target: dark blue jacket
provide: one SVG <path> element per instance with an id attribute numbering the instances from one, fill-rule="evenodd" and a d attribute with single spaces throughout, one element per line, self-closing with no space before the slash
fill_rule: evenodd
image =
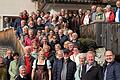
<path id="1" fill-rule="evenodd" d="M 111 62 L 108 66 L 104 65 L 103 67 L 103 69 L 104 73 L 106 68 L 107 70 L 106 80 L 120 80 L 120 63 L 119 63 L 115 61 Z"/>
<path id="2" fill-rule="evenodd" d="M 20 26 L 18 26 L 16 30 L 16 36 L 20 38 L 21 36 L 19 35 L 23 33 L 22 27 Z"/>
<path id="3" fill-rule="evenodd" d="M 61 37 L 61 39 L 59 35 L 57 35 L 57 40 L 59 40 L 59 42 L 62 48 L 63 48 L 64 42 L 68 40 L 68 37 L 67 36 L 63 34 Z"/>
<path id="4" fill-rule="evenodd" d="M 61 73 L 63 66 L 63 64 L 64 60 L 62 59 L 60 60 L 56 59 L 53 64 L 53 80 L 61 80 Z M 76 70 L 76 66 L 75 62 L 71 61 L 73 60 L 68 59 L 67 62 L 67 69 L 66 80 L 74 80 L 74 75 Z"/>
<path id="5" fill-rule="evenodd" d="M 58 60 L 60 59 L 56 59 L 53 64 L 53 80 L 61 80 L 60 77 L 61 79 L 61 74 L 63 62 L 63 59 Z"/>
<path id="6" fill-rule="evenodd" d="M 21 18 L 17 18 L 14 23 L 14 29 L 16 30 L 18 26 L 21 26 Z"/>

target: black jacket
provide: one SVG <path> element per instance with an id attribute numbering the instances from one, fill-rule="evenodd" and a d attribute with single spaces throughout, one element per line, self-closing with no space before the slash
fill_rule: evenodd
<path id="1" fill-rule="evenodd" d="M 102 80 L 103 76 L 102 75 L 102 67 L 98 64 L 96 63 L 98 62 L 94 62 L 93 66 L 86 72 L 86 70 L 87 64 L 83 66 L 82 70 L 81 79 L 82 80 Z"/>
<path id="2" fill-rule="evenodd" d="M 25 78 L 22 78 L 19 74 L 15 80 L 32 80 L 30 79 L 29 78 L 27 75 Z"/>

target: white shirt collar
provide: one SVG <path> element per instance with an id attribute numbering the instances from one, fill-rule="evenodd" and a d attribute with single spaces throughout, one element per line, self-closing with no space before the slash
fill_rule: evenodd
<path id="1" fill-rule="evenodd" d="M 23 78 L 25 78 L 21 75 L 20 73 L 20 77 Z"/>

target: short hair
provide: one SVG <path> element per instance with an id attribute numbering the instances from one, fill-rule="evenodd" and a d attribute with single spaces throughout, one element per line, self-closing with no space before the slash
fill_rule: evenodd
<path id="1" fill-rule="evenodd" d="M 50 12 L 47 12 L 47 14 L 50 14 Z"/>
<path id="2" fill-rule="evenodd" d="M 64 48 L 63 53 L 68 55 L 70 51 L 69 49 L 65 49 Z"/>
<path id="3" fill-rule="evenodd" d="M 55 44 L 55 48 L 56 46 L 59 47 L 61 50 L 61 45 L 59 44 Z"/>
<path id="4" fill-rule="evenodd" d="M 31 46 L 28 46 L 24 47 L 24 52 L 32 53 L 31 52 Z"/>
<path id="5" fill-rule="evenodd" d="M 64 51 L 62 50 L 60 50 L 56 52 L 57 54 L 60 53 L 64 54 Z"/>
<path id="6" fill-rule="evenodd" d="M 68 34 L 73 33 L 73 31 L 72 30 L 68 30 Z"/>
<path id="7" fill-rule="evenodd" d="M 22 68 L 26 68 L 26 66 L 25 65 L 21 65 L 19 68 L 19 72 Z"/>
<path id="8" fill-rule="evenodd" d="M 84 53 L 80 53 L 79 56 L 79 60 L 82 55 L 85 59 L 86 58 L 86 54 Z"/>
<path id="9" fill-rule="evenodd" d="M 46 48 L 50 50 L 52 48 L 48 45 L 44 45 L 43 48 L 43 50 Z"/>
<path id="10" fill-rule="evenodd" d="M 65 41 L 64 44 L 65 46 L 65 44 L 69 44 L 71 42 L 69 41 Z"/>
<path id="11" fill-rule="evenodd" d="M 40 13 L 40 10 L 36 10 L 39 11 Z"/>
<path id="12" fill-rule="evenodd" d="M 73 37 L 73 35 L 78 37 L 78 34 L 77 33 L 73 33 L 72 35 Z"/>
<path id="13" fill-rule="evenodd" d="M 16 52 L 13 54 L 13 58 L 15 56 L 19 56 L 19 54 L 20 53 Z"/>
<path id="14" fill-rule="evenodd" d="M 95 57 L 95 52 L 93 51 L 88 51 L 86 54 L 86 55 L 91 54 Z"/>
<path id="15" fill-rule="evenodd" d="M 104 8 L 111 8 L 111 5 L 108 5 Z"/>
<path id="16" fill-rule="evenodd" d="M 12 54 L 12 51 L 9 47 L 6 51 L 6 54 L 9 50 Z"/>
<path id="17" fill-rule="evenodd" d="M 109 49 L 105 51 L 104 54 L 105 55 L 107 51 L 109 51 L 114 55 L 115 55 L 111 49 Z"/>

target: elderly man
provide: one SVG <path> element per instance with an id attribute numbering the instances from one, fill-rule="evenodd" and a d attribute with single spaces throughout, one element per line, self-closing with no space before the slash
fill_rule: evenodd
<path id="1" fill-rule="evenodd" d="M 19 74 L 15 80 L 30 80 L 28 76 L 27 78 L 26 70 L 26 66 L 25 65 L 21 65 L 19 68 Z"/>
<path id="2" fill-rule="evenodd" d="M 77 33 L 73 33 L 72 35 L 72 39 L 71 42 L 75 45 L 73 46 L 78 47 L 82 52 L 83 44 L 81 43 L 82 42 L 78 40 L 78 34 Z"/>
<path id="3" fill-rule="evenodd" d="M 120 80 L 120 63 L 119 63 L 114 60 L 115 58 L 115 57 L 114 53 L 110 50 L 106 51 L 104 55 L 105 57 L 105 63 L 103 67 L 104 76 L 104 80 Z"/>
<path id="4" fill-rule="evenodd" d="M 88 51 L 86 55 L 86 58 L 87 64 L 85 64 L 82 68 L 81 80 L 102 80 L 102 67 L 98 64 L 97 63 L 95 60 L 95 56 L 93 51 Z"/>

